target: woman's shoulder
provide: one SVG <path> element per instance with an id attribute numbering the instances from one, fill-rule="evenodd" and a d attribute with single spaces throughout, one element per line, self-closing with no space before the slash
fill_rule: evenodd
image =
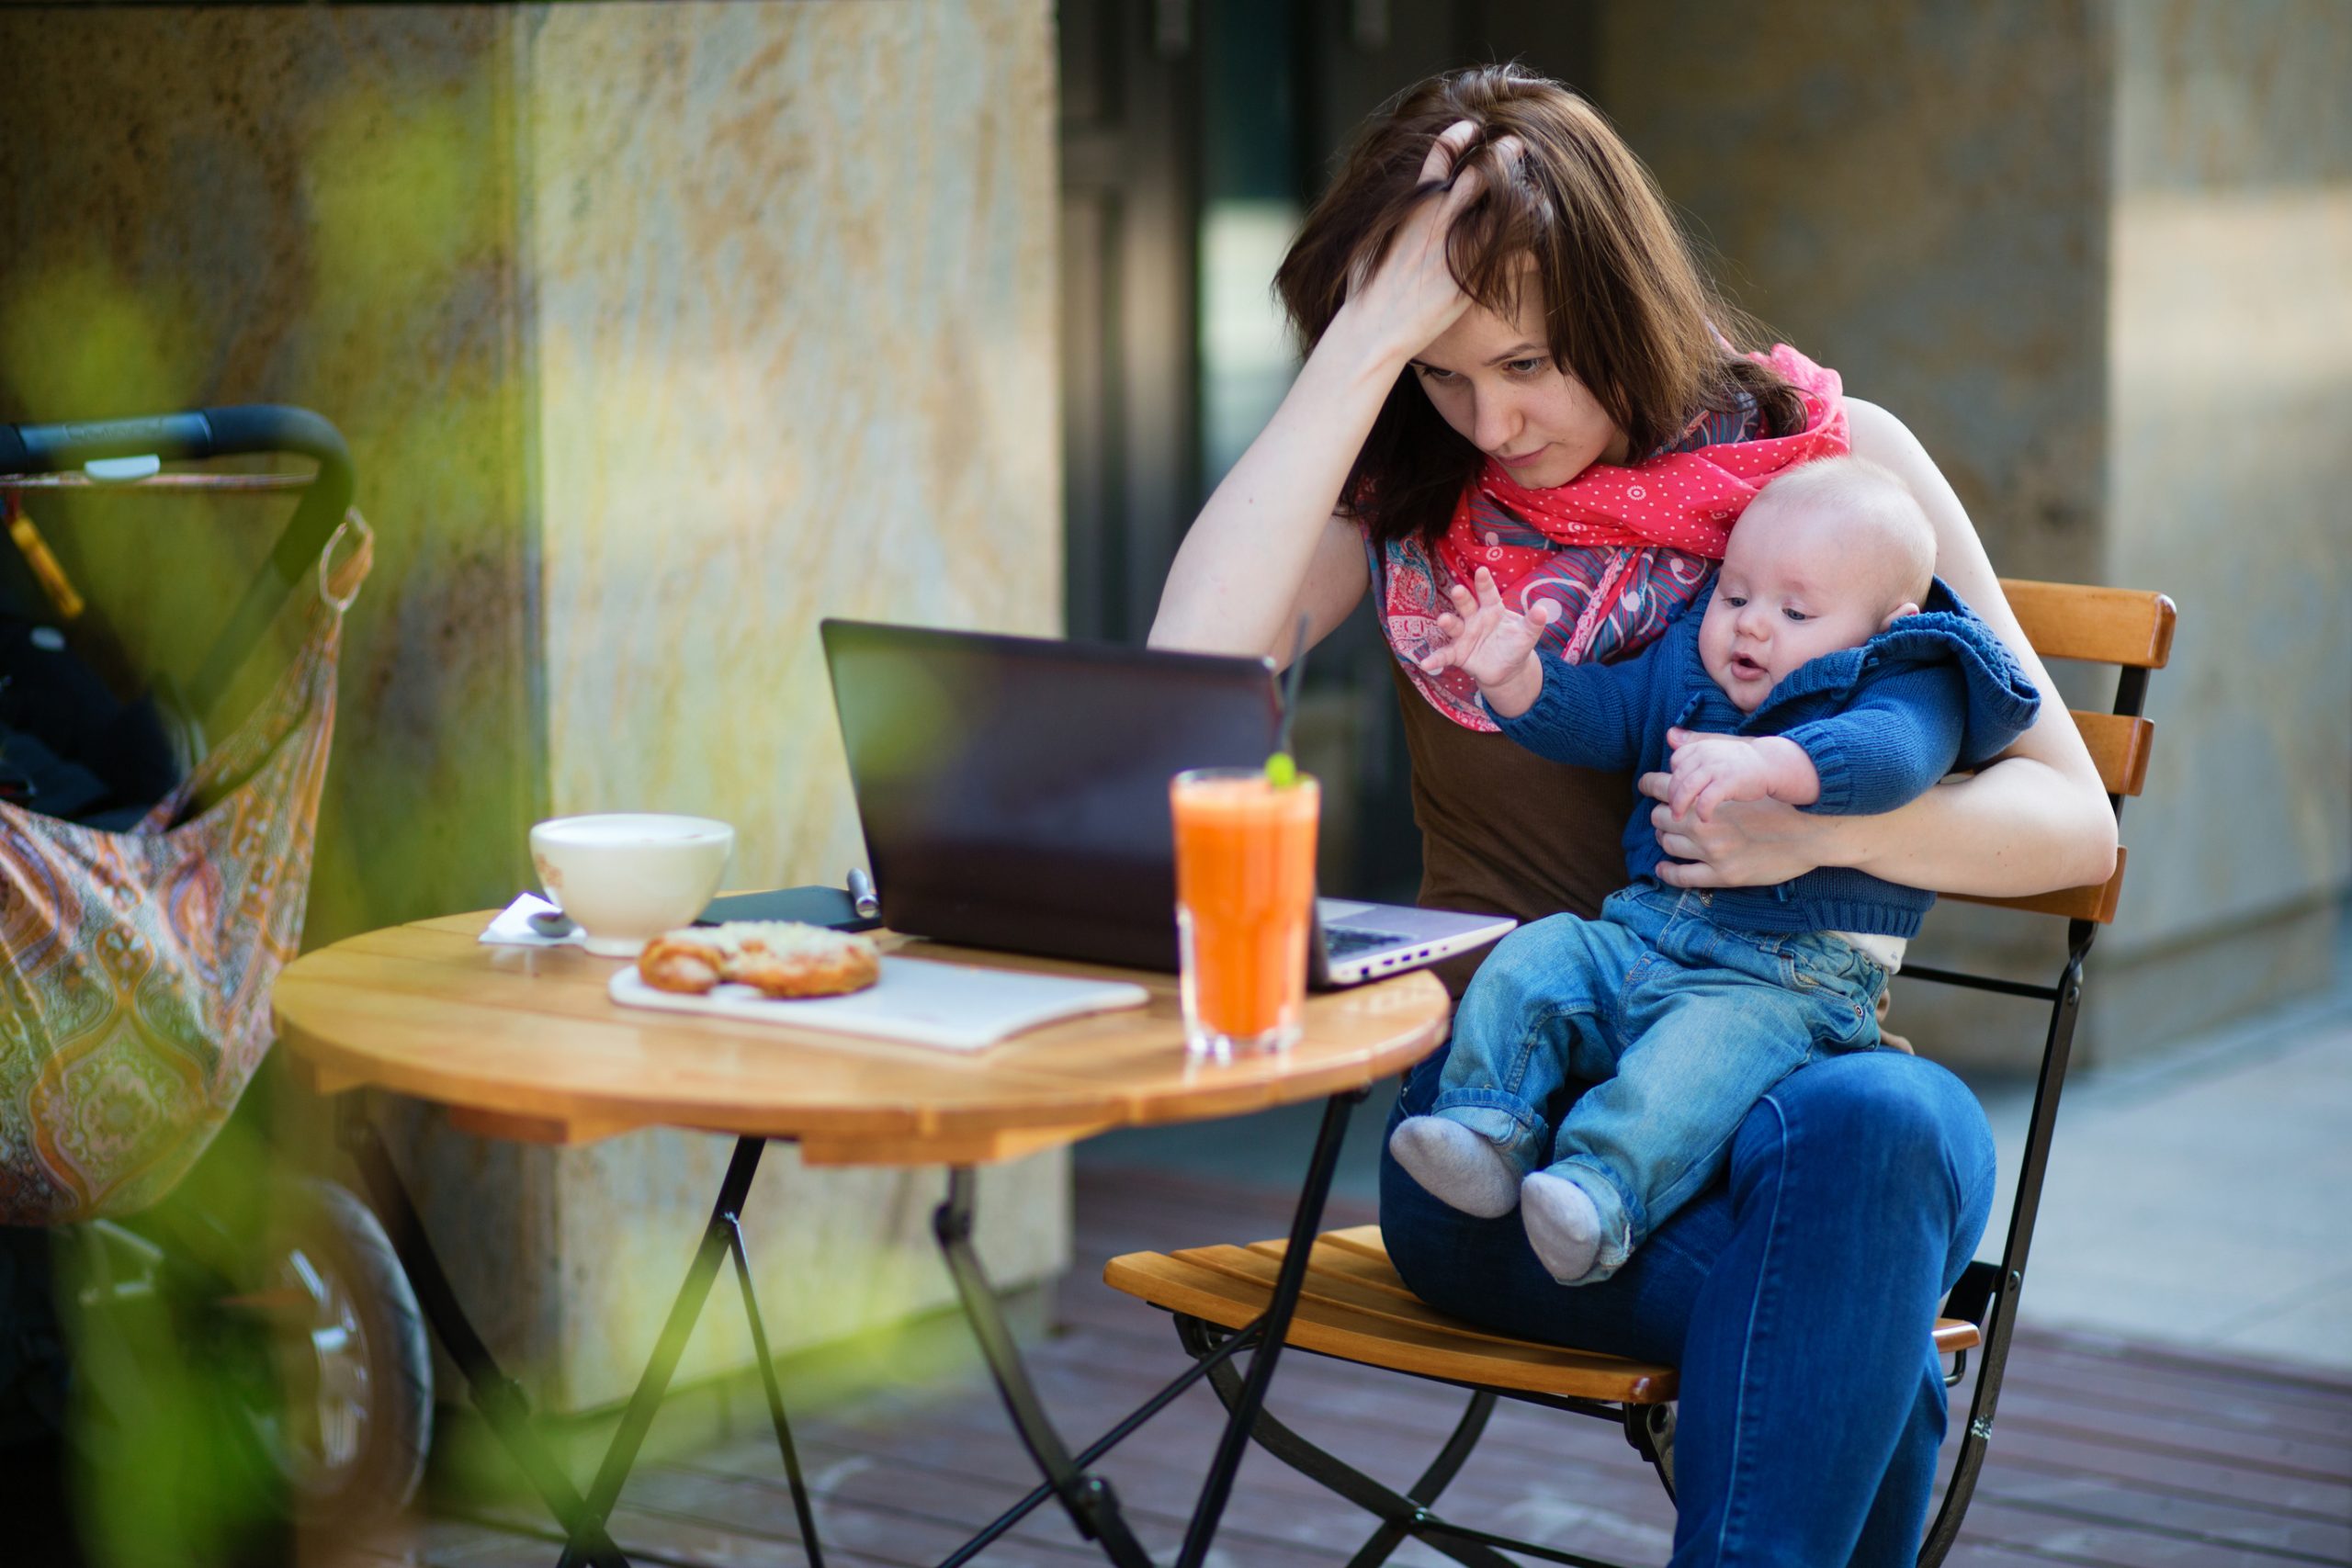
<path id="1" fill-rule="evenodd" d="M 1853 455 L 1899 471 L 1904 463 L 1926 459 L 1925 447 L 1902 420 L 1880 404 L 1849 395 L 1844 400 L 1849 421 L 1849 435 Z"/>
<path id="2" fill-rule="evenodd" d="M 1912 430 L 1894 413 L 1876 403 L 1851 397 L 1845 400 L 1850 453 L 1890 470 L 1910 489 L 1937 529 L 1939 543 L 1938 569 L 1981 610 L 1985 597 L 1998 592 L 1968 516 L 1936 462 Z M 1963 562 L 1953 556 L 1956 545 L 1975 560 Z"/>

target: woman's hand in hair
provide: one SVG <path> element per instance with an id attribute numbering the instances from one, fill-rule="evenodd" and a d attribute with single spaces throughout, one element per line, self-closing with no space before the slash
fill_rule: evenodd
<path id="1" fill-rule="evenodd" d="M 1343 283 L 1347 297 L 1315 336 L 1315 345 L 1273 416 L 1214 491 L 1179 546 L 1149 637 L 1153 646 L 1287 657 L 1300 613 L 1308 615 L 1314 638 L 1330 631 L 1363 597 L 1370 580 L 1361 519 L 1343 502 L 1351 476 L 1387 400 L 1398 392 L 1418 399 L 1420 391 L 1397 386 L 1408 362 L 1461 318 L 1469 305 L 1446 260 L 1451 227 L 1483 188 L 1483 166 L 1516 167 L 1521 149 L 1510 137 L 1456 167 L 1477 131 L 1466 119 L 1448 129 L 1425 153 L 1422 178 L 1452 187 L 1419 201 L 1376 265 L 1357 277 L 1340 277 L 1332 260 L 1315 284 L 1317 318 Z M 1330 256 L 1352 254 L 1364 234 L 1358 228 L 1330 238 Z"/>
<path id="2" fill-rule="evenodd" d="M 1457 121 L 1434 140 L 1421 170 L 1420 184 L 1443 187 L 1419 206 L 1374 265 L 1368 257 L 1352 280 L 1341 314 L 1356 316 L 1360 329 L 1376 333 L 1391 355 L 1410 358 L 1448 330 L 1472 303 L 1455 277 L 1446 251 L 1455 220 L 1485 187 L 1487 176 L 1481 162 L 1462 163 L 1462 153 L 1476 139 L 1477 128 L 1467 119 Z M 1493 152 L 1505 167 L 1515 167 L 1523 149 L 1516 138 L 1505 137 L 1494 143 Z"/>

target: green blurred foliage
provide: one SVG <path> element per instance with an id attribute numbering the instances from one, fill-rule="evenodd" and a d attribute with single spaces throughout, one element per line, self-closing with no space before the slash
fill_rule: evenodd
<path id="1" fill-rule="evenodd" d="M 477 180 L 485 161 L 478 126 L 460 96 L 398 93 L 379 85 L 357 85 L 342 96 L 313 134 L 306 149 L 307 197 L 315 236 L 314 265 L 320 277 L 334 279 L 333 299 L 349 306 L 405 315 L 446 275 L 451 260 L 498 243 L 500 211 L 482 203 Z"/>
<path id="2" fill-rule="evenodd" d="M 134 284 L 102 258 L 75 246 L 11 288 L 0 301 L 0 357 L 9 366 L 8 378 L 29 417 L 47 419 L 97 417 L 180 406 L 197 389 L 202 355 L 194 289 L 187 279 Z"/>
<path id="3" fill-rule="evenodd" d="M 279 1173 L 254 1118 L 232 1120 L 189 1180 L 159 1210 L 126 1220 L 72 1226 L 58 1234 L 59 1296 L 73 1348 L 74 1372 L 69 1429 L 74 1511 L 93 1568 L 155 1568 L 290 1561 L 289 1501 L 275 1450 L 284 1417 L 266 1318 L 220 1304 L 254 1283 Z"/>

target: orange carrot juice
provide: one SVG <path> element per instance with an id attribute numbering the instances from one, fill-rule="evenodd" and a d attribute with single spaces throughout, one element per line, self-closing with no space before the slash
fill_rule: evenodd
<path id="1" fill-rule="evenodd" d="M 1276 788 L 1257 770 L 1212 769 L 1179 773 L 1171 784 L 1182 960 L 1181 987 L 1188 1046 L 1195 1052 L 1223 1055 L 1236 1049 L 1281 1049 L 1294 1043 L 1301 1031 L 1320 792 L 1314 779 L 1301 778 L 1288 788 Z"/>

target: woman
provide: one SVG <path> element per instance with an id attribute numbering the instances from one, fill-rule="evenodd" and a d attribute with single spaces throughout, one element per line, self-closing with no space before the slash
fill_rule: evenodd
<path id="1" fill-rule="evenodd" d="M 1668 882 L 1689 888 L 1772 884 L 1833 863 L 1939 890 L 2010 896 L 2100 881 L 2112 870 L 2115 826 L 2091 761 L 2018 625 L 1960 501 L 1906 428 L 1790 349 L 1750 356 L 1726 340 L 1740 325 L 1709 291 L 1643 167 L 1588 104 L 1557 85 L 1503 65 L 1432 79 L 1372 121 L 1294 245 L 1277 281 L 1309 355 L 1285 401 L 1204 508 L 1172 565 L 1150 640 L 1158 646 L 1284 656 L 1299 615 L 1319 639 L 1371 592 L 1393 651 L 1425 848 L 1424 903 L 1536 919 L 1566 908 L 1589 916 L 1624 877 L 1619 838 L 1632 788 L 1651 795 Z M 1778 1087 L 1742 1123 L 1726 1181 L 1667 1224 L 1632 1264 L 1603 1284 L 1564 1290 L 1536 1264 L 1515 1216 L 1478 1221 L 1442 1206 L 1385 1159 L 1382 1224 L 1398 1270 L 1433 1305 L 1510 1332 L 1679 1364 L 1677 1567 L 1725 1562 L 1908 1564 L 1920 1540 L 1947 1411 L 1927 1325 L 1982 1235 L 1995 1179 L 1990 1135 L 1974 1098 L 1935 1065 L 1883 1050 L 1809 1067 Z M 1577 658 L 1619 658 L 1645 645 L 1702 588 L 1739 508 L 1774 471 L 1848 447 L 1900 475 L 1936 526 L 1939 572 L 2010 645 L 2044 696 L 2043 718 L 1993 766 L 1882 818 L 1817 817 L 1767 801 L 1720 807 L 1704 824 L 1668 810 L 1662 774 L 1634 781 L 1561 767 L 1520 752 L 1445 682 L 1419 674 L 1446 581 L 1488 564 L 1515 608 L 1546 596 L 1560 606 L 1550 635 Z M 1442 1055 L 1408 1080 L 1399 1113 L 1427 1109 Z"/>

